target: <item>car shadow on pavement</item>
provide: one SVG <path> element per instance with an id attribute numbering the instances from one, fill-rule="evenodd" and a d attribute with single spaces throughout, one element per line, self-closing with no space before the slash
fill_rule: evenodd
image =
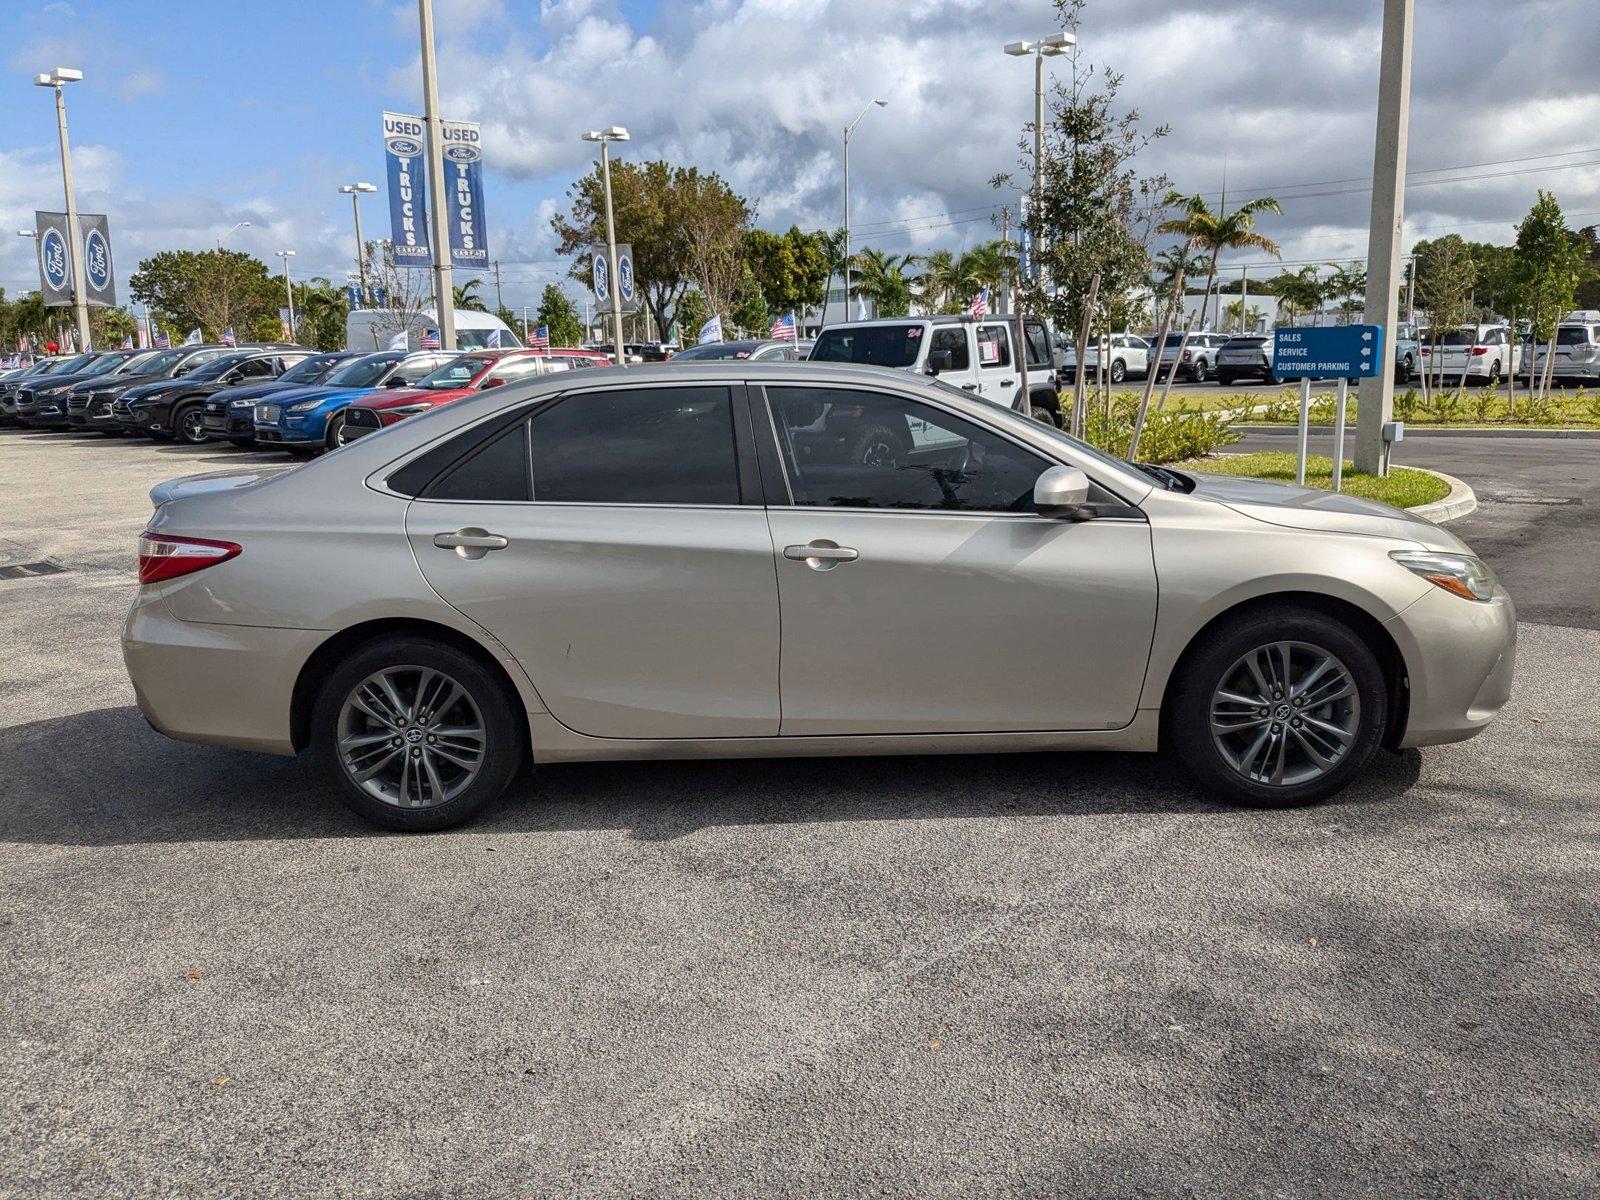
<path id="1" fill-rule="evenodd" d="M 1082 753 L 558 764 L 523 773 L 503 799 L 474 820 L 475 833 L 622 829 L 638 840 L 664 841 L 714 827 L 793 823 L 1140 814 L 1248 814 L 1205 797 L 1171 761 L 1149 754 Z M 388 836 L 346 811 L 304 755 L 296 759 L 175 742 L 151 730 L 132 706 L 95 710 L 13 727 L 0 738 L 0 841 L 29 844 L 103 845 L 236 840 Z M 1364 777 L 1333 802 L 1340 806 L 1380 804 L 1403 795 L 1419 778 L 1419 754 L 1379 755 Z"/>

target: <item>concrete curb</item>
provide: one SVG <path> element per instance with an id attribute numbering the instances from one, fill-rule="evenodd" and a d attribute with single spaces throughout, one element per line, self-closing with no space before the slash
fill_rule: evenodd
<path id="1" fill-rule="evenodd" d="M 1448 484 L 1450 488 L 1449 494 L 1441 500 L 1406 509 L 1411 513 L 1435 524 L 1443 524 L 1469 514 L 1478 508 L 1478 501 L 1474 490 L 1462 480 L 1441 472 L 1413 466 L 1404 469 L 1414 470 L 1434 477 Z"/>
<path id="2" fill-rule="evenodd" d="M 1469 427 L 1447 428 L 1407 425 L 1405 435 L 1407 440 L 1420 437 L 1515 438 L 1600 439 L 1600 429 L 1515 427 L 1502 429 L 1487 427 Z M 1231 431 L 1242 435 L 1257 434 L 1272 436 L 1294 436 L 1297 432 L 1297 426 L 1235 424 L 1230 426 Z M 1331 433 L 1332 425 L 1314 425 L 1310 427 L 1312 433 Z"/>

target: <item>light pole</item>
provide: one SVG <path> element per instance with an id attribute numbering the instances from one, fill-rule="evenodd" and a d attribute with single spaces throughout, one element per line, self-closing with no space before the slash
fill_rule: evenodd
<path id="1" fill-rule="evenodd" d="M 1369 227 L 1368 274 L 1365 307 L 1365 321 L 1382 325 L 1385 331 L 1384 352 L 1392 358 L 1394 328 L 1398 314 L 1398 278 L 1407 162 L 1414 0 L 1384 0 L 1372 195 Z M 1360 380 L 1355 447 L 1355 469 L 1375 475 L 1388 474 L 1389 446 L 1383 432 L 1393 413 L 1394 372 L 1385 365 L 1375 376 Z"/>
<path id="2" fill-rule="evenodd" d="M 1021 57 L 1031 54 L 1035 57 L 1033 176 L 1031 214 L 1036 222 L 1042 214 L 1043 190 L 1044 62 L 1044 58 L 1062 55 L 1077 42 L 1075 34 L 1068 32 L 1058 32 L 1036 42 L 1020 41 L 1005 45 L 1004 50 L 1007 55 Z M 1041 277 L 1040 238 L 1034 237 L 1032 268 L 1036 283 Z"/>
<path id="3" fill-rule="evenodd" d="M 222 235 L 217 239 L 217 247 L 219 251 L 223 249 L 223 245 L 227 237 L 240 228 L 247 228 L 251 227 L 251 222 L 247 221 L 242 221 L 234 224 Z"/>
<path id="4" fill-rule="evenodd" d="M 606 225 L 608 270 L 608 283 L 614 327 L 614 347 L 617 364 L 626 367 L 626 358 L 623 347 L 622 315 L 612 197 L 609 167 L 609 145 L 613 142 L 628 141 L 630 136 L 624 127 L 613 126 L 602 130 L 585 132 L 583 140 L 600 143 Z"/>
<path id="5" fill-rule="evenodd" d="M 289 269 L 289 259 L 295 255 L 295 250 L 285 249 L 276 252 L 277 256 L 282 260 L 285 285 L 288 304 L 287 313 L 287 321 L 290 341 L 294 341 L 295 333 L 295 317 L 293 301 L 292 286 Z"/>
<path id="6" fill-rule="evenodd" d="M 850 317 L 849 305 L 851 281 L 851 212 L 849 154 L 850 138 L 855 128 L 874 105 L 881 108 L 887 106 L 887 99 L 874 99 L 864 106 L 858 115 L 845 127 L 843 142 L 843 182 L 844 250 L 843 273 L 843 319 L 848 321 Z M 826 296 L 824 296 L 823 317 L 825 323 L 826 316 Z"/>
<path id="7" fill-rule="evenodd" d="M 75 315 L 80 347 L 87 351 L 89 344 L 88 310 L 80 228 L 73 181 L 64 94 L 64 84 L 83 80 L 83 71 L 71 68 L 57 67 L 50 72 L 37 75 L 34 85 L 53 89 L 55 101 L 68 226 L 69 257 L 73 283 Z"/>
<path id="8" fill-rule="evenodd" d="M 341 185 L 338 190 L 342 194 L 348 194 L 351 198 L 355 232 L 360 299 L 362 304 L 367 303 L 367 285 L 364 244 L 362 237 L 359 210 L 360 195 L 377 192 L 376 186 L 366 182 L 357 182 L 351 184 Z"/>
<path id="9" fill-rule="evenodd" d="M 437 78 L 432 0 L 419 0 L 419 19 L 421 46 L 421 65 L 427 150 L 428 191 L 431 198 L 430 230 L 433 252 L 434 288 L 441 349 L 456 350 L 453 290 L 444 175 L 442 129 L 438 109 Z"/>

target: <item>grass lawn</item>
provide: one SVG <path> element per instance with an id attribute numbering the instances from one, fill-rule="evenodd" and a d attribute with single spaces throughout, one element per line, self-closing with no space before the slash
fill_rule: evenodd
<path id="1" fill-rule="evenodd" d="M 1447 484 L 1431 475 L 1413 469 L 1394 467 L 1386 478 L 1359 473 L 1347 461 L 1342 478 L 1342 490 L 1350 494 L 1380 501 L 1403 509 L 1443 499 L 1450 492 Z M 1232 455 L 1210 455 L 1175 465 L 1180 468 L 1211 474 L 1245 476 L 1294 485 L 1297 459 L 1295 453 L 1274 451 Z M 1306 485 L 1313 488 L 1332 489 L 1332 461 L 1329 457 L 1309 456 L 1307 462 Z"/>

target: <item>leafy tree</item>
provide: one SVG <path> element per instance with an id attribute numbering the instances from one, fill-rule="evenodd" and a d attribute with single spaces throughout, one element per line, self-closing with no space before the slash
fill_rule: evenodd
<path id="1" fill-rule="evenodd" d="M 103 349 L 117 348 L 127 338 L 135 336 L 137 331 L 137 322 L 135 317 L 122 307 L 89 307 L 90 332 L 93 346 Z"/>
<path id="2" fill-rule="evenodd" d="M 1585 266 L 1581 247 L 1568 230 L 1559 204 L 1553 195 L 1541 189 L 1529 213 L 1519 225 L 1515 245 L 1519 282 L 1517 289 L 1520 308 L 1530 313 L 1533 337 L 1539 341 L 1552 342 L 1560 319 L 1572 308 L 1576 290 Z M 1555 364 L 1552 347 L 1546 358 L 1543 386 L 1547 388 Z M 1529 370 L 1531 384 L 1533 367 L 1530 355 Z"/>
<path id="3" fill-rule="evenodd" d="M 1363 311 L 1368 272 L 1360 262 L 1353 261 L 1347 264 L 1329 263 L 1332 273 L 1323 285 L 1324 297 L 1336 303 L 1339 315 L 1338 324 L 1345 326 L 1354 322 L 1354 317 Z"/>
<path id="4" fill-rule="evenodd" d="M 921 270 L 916 280 L 915 289 L 917 299 L 929 312 L 946 313 L 959 311 L 960 304 L 957 295 L 960 276 L 954 251 L 947 249 L 940 249 L 920 258 Z"/>
<path id="5" fill-rule="evenodd" d="M 750 336 L 765 337 L 771 324 L 768 303 L 761 286 L 751 269 L 747 266 L 743 269 L 740 281 L 735 291 L 728 315 L 736 326 Z"/>
<path id="6" fill-rule="evenodd" d="M 142 261 L 130 280 L 132 297 L 149 305 L 168 327 L 183 331 L 199 327 L 206 338 L 218 339 L 224 330 L 232 327 L 241 340 L 248 336 L 278 336 L 277 310 L 284 302 L 281 280 L 275 279 L 265 262 L 243 252 L 223 249 L 199 251 L 164 251 Z"/>
<path id="7" fill-rule="evenodd" d="M 547 328 L 551 346 L 576 346 L 582 341 L 584 333 L 583 323 L 572 302 L 558 284 L 551 283 L 544 286 L 534 324 Z"/>
<path id="8" fill-rule="evenodd" d="M 488 312 L 487 304 L 484 299 L 478 295 L 478 290 L 482 283 L 481 279 L 473 278 L 461 284 L 456 284 L 452 286 L 454 308 L 482 312 Z"/>
<path id="9" fill-rule="evenodd" d="M 703 294 L 696 289 L 690 289 L 683 296 L 677 310 L 676 338 L 679 345 L 685 346 L 695 344 L 700 329 L 712 315 Z"/>
<path id="10" fill-rule="evenodd" d="M 856 254 L 852 263 L 851 296 L 863 296 L 873 301 L 880 317 L 904 316 L 908 313 L 912 294 L 912 281 L 907 272 L 915 257 L 909 254 L 899 255 L 869 248 Z"/>
<path id="11" fill-rule="evenodd" d="M 1204 328 L 1211 287 L 1215 280 L 1219 255 L 1222 251 L 1247 247 L 1260 249 L 1277 257 L 1281 255 L 1275 243 L 1254 230 L 1255 216 L 1261 212 L 1282 213 L 1281 204 L 1273 197 L 1260 197 L 1247 201 L 1230 213 L 1225 211 L 1213 212 L 1203 194 L 1185 195 L 1174 191 L 1168 193 L 1163 202 L 1166 207 L 1181 209 L 1181 215 L 1164 221 L 1157 226 L 1157 233 L 1182 235 L 1188 246 L 1199 248 L 1209 253 L 1206 291 L 1197 320 L 1199 326 Z"/>
<path id="12" fill-rule="evenodd" d="M 345 289 L 322 277 L 315 277 L 296 286 L 296 306 L 302 313 L 296 333 L 297 341 L 320 350 L 342 349 L 345 345 L 347 317 L 349 310 L 348 299 Z"/>
<path id="13" fill-rule="evenodd" d="M 1280 324 L 1293 325 L 1306 314 L 1318 312 L 1327 295 L 1326 288 L 1315 265 L 1306 265 L 1295 271 L 1285 271 L 1273 279 L 1266 282 L 1266 287 L 1279 298 Z"/>
<path id="14" fill-rule="evenodd" d="M 1582 309 L 1600 309 L 1600 227 L 1589 225 L 1571 235 L 1578 246 L 1584 262 L 1584 270 L 1574 296 L 1575 307 Z"/>
<path id="15" fill-rule="evenodd" d="M 798 315 L 807 309 L 822 306 L 829 275 L 836 261 L 829 235 L 821 231 L 807 233 L 792 225 L 789 230 L 781 235 L 758 229 L 748 229 L 744 235 L 743 258 L 756 279 L 771 310 L 779 313 L 794 312 Z"/>

